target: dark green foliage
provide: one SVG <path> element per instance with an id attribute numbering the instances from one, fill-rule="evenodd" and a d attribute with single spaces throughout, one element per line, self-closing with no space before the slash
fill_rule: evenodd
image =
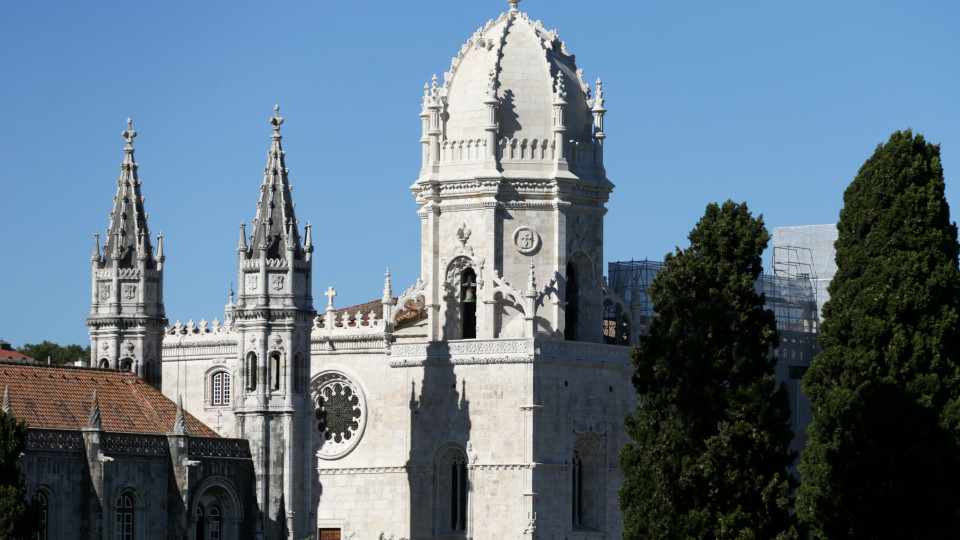
<path id="1" fill-rule="evenodd" d="M 27 492 L 27 483 L 19 468 L 18 460 L 26 445 L 27 435 L 27 424 L 19 421 L 12 415 L 0 411 L 0 539 L 25 540 L 35 538 L 37 533 L 41 530 L 40 519 L 36 505 L 27 503 L 25 499 Z"/>
<path id="2" fill-rule="evenodd" d="M 800 466 L 803 477 L 797 500 L 797 513 L 814 538 L 960 538 L 960 450 L 956 441 L 960 428 L 960 374 L 957 363 L 960 353 L 960 276 L 956 225 L 950 221 L 938 148 L 908 131 L 894 133 L 885 145 L 880 145 L 845 192 L 835 247 L 838 271 L 829 288 L 831 300 L 826 304 L 820 342 L 822 350 L 803 379 L 803 390 L 810 397 L 813 416 Z"/>
<path id="3" fill-rule="evenodd" d="M 75 344 L 64 347 L 57 344 L 45 340 L 40 344 L 26 344 L 16 350 L 42 363 L 46 363 L 49 357 L 52 364 L 62 365 L 73 362 L 79 359 L 86 359 L 90 358 L 90 352 L 89 345 L 85 348 Z"/>
<path id="4" fill-rule="evenodd" d="M 650 290 L 657 316 L 652 319 L 649 333 L 632 352 L 636 371 L 632 380 L 639 394 L 637 411 L 626 416 L 627 432 L 633 441 L 621 453 L 620 462 L 626 478 L 618 496 L 624 515 L 625 539 L 721 538 L 764 539 L 795 536 L 790 509 L 795 480 L 786 472 L 796 457 L 788 450 L 793 434 L 787 425 L 789 406 L 786 390 L 775 383 L 773 350 L 779 343 L 773 312 L 764 309 L 764 298 L 755 292 L 754 284 L 761 271 L 761 254 L 770 239 L 761 218 L 753 218 L 745 205 L 728 201 L 721 207 L 712 203 L 689 237 L 690 247 L 665 258 L 666 266 L 656 277 Z"/>

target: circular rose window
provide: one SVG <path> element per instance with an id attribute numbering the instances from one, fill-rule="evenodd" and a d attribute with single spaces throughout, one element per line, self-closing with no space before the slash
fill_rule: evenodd
<path id="1" fill-rule="evenodd" d="M 364 398 L 359 386 L 345 375 L 338 372 L 327 372 L 320 375 L 313 383 L 313 395 L 315 407 L 313 437 L 318 456 L 324 459 L 335 459 L 345 456 L 356 446 L 362 436 L 366 421 L 366 407 Z"/>

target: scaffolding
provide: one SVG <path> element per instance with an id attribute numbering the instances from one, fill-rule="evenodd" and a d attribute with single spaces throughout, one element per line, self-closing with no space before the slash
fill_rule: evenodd
<path id="1" fill-rule="evenodd" d="M 640 261 L 630 261 L 612 262 L 608 264 L 608 286 L 620 296 L 632 309 L 637 320 L 632 322 L 633 327 L 639 328 L 640 335 L 646 334 L 649 327 L 650 318 L 654 315 L 653 304 L 648 291 L 656 274 L 664 267 L 664 262 L 645 259 Z M 617 306 L 604 306 L 604 327 L 605 335 L 609 334 L 612 326 L 615 326 L 620 314 L 617 310 Z"/>

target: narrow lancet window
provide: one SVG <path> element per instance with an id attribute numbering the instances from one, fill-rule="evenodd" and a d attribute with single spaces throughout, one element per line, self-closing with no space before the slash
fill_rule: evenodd
<path id="1" fill-rule="evenodd" d="M 475 339 L 477 336 L 477 291 L 476 274 L 472 269 L 468 269 L 463 272 L 461 279 L 460 294 L 461 323 L 462 325 L 462 339 Z"/>
<path id="2" fill-rule="evenodd" d="M 579 297 L 578 278 L 573 264 L 568 262 L 566 274 L 565 299 L 566 299 L 565 314 L 564 339 L 570 341 L 577 340 L 577 328 L 579 312 Z"/>

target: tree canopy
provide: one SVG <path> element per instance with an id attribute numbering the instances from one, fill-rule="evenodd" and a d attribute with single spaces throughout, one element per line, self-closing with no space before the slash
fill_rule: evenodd
<path id="1" fill-rule="evenodd" d="M 618 496 L 624 516 L 625 539 L 660 538 L 771 538 L 796 536 L 790 510 L 795 482 L 787 472 L 796 457 L 788 450 L 793 434 L 788 425 L 789 403 L 785 388 L 776 386 L 774 352 L 779 340 L 773 313 L 764 308 L 764 297 L 755 291 L 755 282 L 761 272 L 761 255 L 770 239 L 761 217 L 753 218 L 746 205 L 728 201 L 721 206 L 712 203 L 689 236 L 690 247 L 665 257 L 665 267 L 658 273 L 649 291 L 657 314 L 651 321 L 649 332 L 631 354 L 636 370 L 632 380 L 639 394 L 637 410 L 626 417 L 627 433 L 634 442 L 622 449 L 620 460 L 625 479 Z"/>
<path id="2" fill-rule="evenodd" d="M 37 505 L 26 501 L 27 483 L 19 467 L 19 459 L 26 446 L 27 434 L 27 424 L 17 420 L 13 415 L 0 411 L 0 538 L 15 540 L 32 540 L 42 528 L 39 517 Z"/>
<path id="3" fill-rule="evenodd" d="M 960 455 L 956 437 L 960 431 L 960 316 L 960 276 L 956 225 L 950 220 L 938 147 L 909 132 L 896 132 L 866 161 L 844 195 L 836 246 L 837 273 L 829 287 L 830 297 L 824 308 L 820 352 L 803 378 L 803 389 L 810 399 L 813 418 L 799 468 L 803 476 L 797 499 L 797 513 L 814 538 L 960 538 Z"/>
<path id="4" fill-rule="evenodd" d="M 90 352 L 89 345 L 83 347 L 75 344 L 64 346 L 45 340 L 39 344 L 27 344 L 17 349 L 17 351 L 38 361 L 45 363 L 49 357 L 52 364 L 56 364 L 60 365 L 74 362 L 79 359 L 85 359 L 90 357 Z"/>

